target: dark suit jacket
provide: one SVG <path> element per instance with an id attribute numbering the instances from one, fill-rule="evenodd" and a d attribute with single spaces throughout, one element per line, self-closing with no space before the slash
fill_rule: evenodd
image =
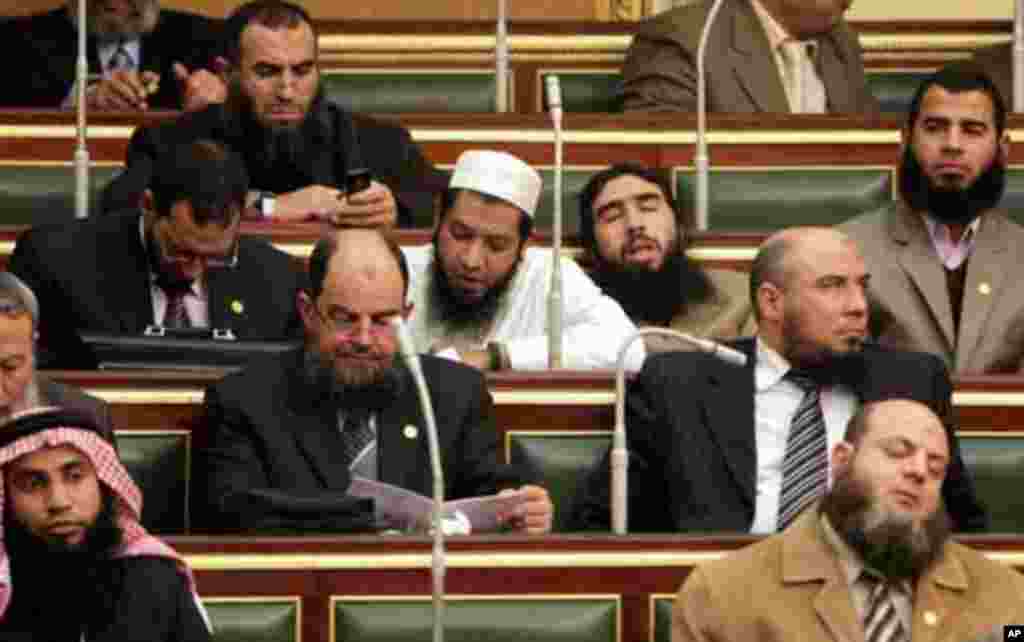
<path id="1" fill-rule="evenodd" d="M 138 128 L 130 139 L 125 170 L 106 187 L 102 195 L 101 211 L 106 212 L 135 207 L 142 192 L 149 184 L 155 160 L 173 145 L 204 139 L 221 141 L 242 155 L 249 174 L 251 189 L 284 193 L 315 184 L 343 187 L 348 169 L 367 167 L 376 179 L 391 188 L 399 206 L 399 226 L 430 226 L 433 218 L 433 197 L 441 182 L 441 176 L 423 156 L 405 128 L 349 112 L 323 100 L 302 127 L 305 148 L 296 161 L 267 164 L 264 147 L 247 128 L 243 128 L 223 105 L 213 105 L 202 111 L 184 114 L 177 120 L 154 126 Z"/>
<path id="2" fill-rule="evenodd" d="M 149 324 L 154 324 L 148 261 L 140 239 L 138 210 L 115 215 L 31 228 L 19 238 L 7 268 L 33 289 L 40 303 L 39 345 L 41 366 L 55 368 L 92 368 L 97 364 L 82 343 L 78 333 L 85 331 L 139 336 Z M 305 280 L 293 258 L 263 241 L 244 236 L 240 238 L 237 268 L 208 270 L 206 277 L 210 327 L 230 330 L 241 340 L 283 340 L 300 338 L 302 325 L 297 312 L 296 295 Z"/>
<path id="3" fill-rule="evenodd" d="M 205 416 L 209 438 L 207 447 L 200 452 L 195 498 L 207 504 L 207 526 L 217 530 L 251 529 L 255 525 L 244 522 L 237 505 L 246 492 L 272 489 L 298 498 L 345 494 L 350 481 L 348 469 L 340 459 L 341 441 L 336 405 L 319 398 L 303 374 L 303 354 L 301 350 L 254 364 L 210 387 L 206 393 Z M 444 476 L 446 500 L 488 494 L 527 482 L 513 468 L 500 464 L 498 435 L 494 425 L 492 401 L 483 376 L 474 369 L 439 358 L 422 355 L 421 362 L 436 415 Z M 433 494 L 425 424 L 410 375 L 403 369 L 400 396 L 377 417 L 379 480 L 429 496 Z M 405 429 L 409 425 L 417 428 L 414 433 Z"/>
<path id="4" fill-rule="evenodd" d="M 8 52 L 7 82 L 0 101 L 0 106 L 50 108 L 60 107 L 74 83 L 77 57 L 77 29 L 68 16 L 67 10 L 63 7 L 50 12 L 14 19 L 0 26 L 0 42 L 4 42 Z M 191 71 L 200 68 L 212 68 L 212 63 L 219 52 L 220 22 L 197 14 L 166 9 L 161 11 L 154 31 L 141 37 L 140 69 L 158 73 L 161 79 L 159 90 L 149 101 L 150 108 L 165 109 L 180 109 L 182 101 L 181 88 L 172 71 L 174 62 L 181 62 Z M 89 37 L 87 42 L 89 73 L 100 74 L 102 70 L 95 38 Z"/>
<path id="5" fill-rule="evenodd" d="M 706 354 L 673 352 L 649 356 L 629 390 L 627 423 L 630 458 L 629 483 L 630 496 L 629 527 L 631 531 L 673 532 L 680 531 L 750 531 L 755 512 L 757 457 L 754 424 L 754 339 L 743 339 L 734 344 L 748 355 L 748 365 L 741 369 Z M 864 350 L 863 368 L 846 381 L 863 402 L 905 397 L 927 404 L 945 421 L 950 439 L 951 460 L 942 494 L 957 531 L 984 530 L 988 520 L 974 493 L 973 484 L 962 461 L 952 425 L 951 382 L 940 360 L 933 355 L 889 350 L 871 346 Z M 609 462 L 607 456 L 587 481 L 585 495 L 576 507 L 575 528 L 609 528 Z"/>
<path id="6" fill-rule="evenodd" d="M 701 32 L 711 5 L 711 0 L 703 0 L 656 15 L 641 24 L 628 51 L 623 70 L 622 98 L 626 110 L 668 110 L 692 112 L 697 111 L 697 53 Z M 764 30 L 748 0 L 726 0 L 717 16 L 711 34 L 706 57 L 707 107 L 709 112 L 737 113 L 746 112 L 788 113 L 790 109 L 785 90 Z M 878 104 L 866 84 L 861 51 L 856 34 L 842 20 L 834 29 L 819 39 L 818 71 L 826 89 L 828 113 L 855 113 L 878 112 Z"/>
<path id="7" fill-rule="evenodd" d="M 39 389 L 40 401 L 43 405 L 62 407 L 80 412 L 93 419 L 102 430 L 102 434 L 107 440 L 116 445 L 114 431 L 109 406 L 102 400 L 87 394 L 77 388 L 53 381 L 43 376 L 37 376 L 36 380 Z"/>

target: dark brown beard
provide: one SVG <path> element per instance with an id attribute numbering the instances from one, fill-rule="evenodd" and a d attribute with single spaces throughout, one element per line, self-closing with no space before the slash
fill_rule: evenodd
<path id="1" fill-rule="evenodd" d="M 927 518 L 918 524 L 891 514 L 883 513 L 869 485 L 855 475 L 852 462 L 849 469 L 837 474 L 832 488 L 823 498 L 820 509 L 838 534 L 861 558 L 865 565 L 891 581 L 912 580 L 919 576 L 942 557 L 945 543 L 951 534 L 951 521 L 943 503 Z"/>
<path id="2" fill-rule="evenodd" d="M 326 358 L 311 347 L 307 347 L 304 356 L 304 367 L 308 382 L 321 394 L 317 395 L 326 403 L 330 403 L 339 408 L 360 408 L 376 412 L 391 406 L 401 393 L 403 388 L 402 364 L 397 357 L 392 364 L 374 374 L 372 378 L 364 382 L 354 383 L 344 381 L 335 370 L 333 360 Z"/>
<path id="3" fill-rule="evenodd" d="M 457 289 L 453 287 L 442 265 L 442 257 L 436 232 L 433 240 L 434 254 L 429 292 L 430 301 L 441 313 L 437 316 L 440 320 L 457 328 L 473 327 L 489 323 L 496 317 L 503 296 L 509 288 L 517 273 L 523 258 L 525 244 L 521 243 L 518 255 L 508 274 L 487 291 L 479 301 L 468 302 L 463 299 Z"/>
<path id="4" fill-rule="evenodd" d="M 985 211 L 996 206 L 1002 198 L 1006 182 L 1006 168 L 998 155 L 970 186 L 958 189 L 939 188 L 933 185 L 931 181 L 925 174 L 911 146 L 907 145 L 899 169 L 899 184 L 901 196 L 912 210 L 928 212 L 936 219 L 947 224 L 969 224 Z"/>

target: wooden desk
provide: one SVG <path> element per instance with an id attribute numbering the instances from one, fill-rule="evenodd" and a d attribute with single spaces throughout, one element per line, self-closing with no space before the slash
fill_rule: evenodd
<path id="1" fill-rule="evenodd" d="M 676 536 L 634 536 L 464 537 L 448 539 L 446 590 L 453 595 L 487 595 L 507 597 L 537 597 L 594 594 L 619 596 L 621 606 L 621 642 L 647 642 L 652 639 L 653 597 L 671 598 L 693 567 L 757 540 L 750 536 Z M 430 542 L 421 538 L 370 536 L 365 537 L 251 538 L 169 538 L 170 543 L 185 555 L 196 571 L 200 593 L 204 596 L 297 596 L 301 601 L 302 639 L 306 642 L 327 642 L 330 626 L 331 596 L 350 595 L 405 597 L 430 596 Z M 998 536 L 978 536 L 962 539 L 1005 564 L 1024 570 L 1024 539 Z"/>

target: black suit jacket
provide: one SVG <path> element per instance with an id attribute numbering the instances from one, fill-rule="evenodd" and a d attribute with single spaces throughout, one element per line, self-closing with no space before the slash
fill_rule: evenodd
<path id="1" fill-rule="evenodd" d="M 249 530 L 260 526 L 246 521 L 242 506 L 248 493 L 272 490 L 300 500 L 326 496 L 343 497 L 350 482 L 349 470 L 340 459 L 341 441 L 336 405 L 320 398 L 303 374 L 303 354 L 300 350 L 253 364 L 210 387 L 206 392 L 205 413 L 209 444 L 200 452 L 196 489 L 192 496 L 206 503 L 206 527 L 216 530 Z M 498 435 L 494 425 L 492 401 L 483 376 L 474 369 L 439 358 L 422 355 L 421 362 L 436 416 L 447 500 L 492 493 L 527 482 L 516 469 L 500 463 Z M 377 417 L 379 480 L 431 497 L 432 485 L 426 429 L 411 377 L 403 367 L 399 397 Z"/>
<path id="2" fill-rule="evenodd" d="M 433 198 L 443 182 L 442 176 L 425 158 L 404 127 L 349 112 L 327 101 L 321 101 L 315 106 L 311 116 L 302 126 L 303 149 L 296 160 L 268 164 L 265 149 L 224 105 L 212 105 L 204 110 L 185 114 L 173 121 L 136 129 L 129 143 L 125 170 L 107 185 L 101 196 L 101 211 L 108 212 L 134 207 L 144 189 L 148 186 L 156 159 L 174 146 L 200 139 L 209 139 L 223 142 L 242 156 L 249 174 L 251 189 L 279 193 L 285 193 L 316 184 L 343 188 L 348 169 L 368 168 L 376 179 L 390 187 L 398 204 L 398 224 L 403 227 L 432 225 L 433 216 Z"/>
<path id="3" fill-rule="evenodd" d="M 0 98 L 0 106 L 50 108 L 60 107 L 74 83 L 77 57 L 77 30 L 64 7 L 46 13 L 14 19 L 0 26 L 0 42 L 4 42 L 8 52 L 7 84 Z M 153 71 L 160 75 L 159 91 L 148 100 L 151 109 L 180 109 L 182 101 L 181 88 L 172 70 L 174 62 L 181 62 L 191 71 L 200 68 L 213 69 L 213 63 L 220 50 L 221 21 L 192 13 L 165 9 L 160 14 L 154 31 L 141 37 L 140 71 Z M 102 72 L 95 37 L 87 39 L 89 73 L 98 74 Z"/>
<path id="4" fill-rule="evenodd" d="M 755 513 L 757 457 L 754 424 L 754 339 L 743 339 L 734 344 L 748 355 L 748 366 L 740 368 L 702 353 L 672 352 L 650 356 L 630 387 L 627 402 L 628 445 L 630 454 L 629 485 L 630 492 L 629 527 L 630 531 L 670 532 L 685 531 L 730 531 L 749 532 Z M 984 531 L 988 519 L 974 492 L 973 484 L 963 463 L 952 423 L 951 382 L 941 361 L 934 355 L 883 349 L 871 345 L 864 350 L 863 366 L 846 380 L 863 403 L 890 398 L 908 398 L 927 404 L 944 420 L 950 439 L 951 461 L 943 488 L 943 497 L 957 531 Z M 609 528 L 610 520 L 608 456 L 588 478 L 585 493 L 575 508 L 574 523 L 575 528 Z"/>
<path id="5" fill-rule="evenodd" d="M 41 367 L 58 368 L 92 368 L 97 364 L 82 342 L 78 333 L 87 331 L 140 336 L 148 324 L 154 324 L 148 261 L 139 233 L 139 211 L 31 228 L 19 238 L 7 268 L 33 289 L 40 303 L 39 343 Z M 284 340 L 300 338 L 302 329 L 295 299 L 304 279 L 294 259 L 262 240 L 240 237 L 237 266 L 232 269 L 211 269 L 206 275 L 210 328 L 229 329 L 241 340 Z"/>

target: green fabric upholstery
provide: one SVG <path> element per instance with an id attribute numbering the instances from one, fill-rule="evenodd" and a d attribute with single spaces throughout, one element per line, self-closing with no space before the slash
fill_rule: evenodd
<path id="1" fill-rule="evenodd" d="M 553 75 L 558 75 L 562 96 L 563 112 L 568 113 L 620 113 L 622 109 L 617 93 L 621 80 L 621 74 L 616 70 L 590 71 L 583 70 L 569 71 L 559 71 Z M 542 73 L 538 80 L 538 95 L 545 97 L 544 111 L 547 109 L 544 87 L 545 78 L 552 73 Z"/>
<path id="2" fill-rule="evenodd" d="M 920 84 L 932 72 L 929 70 L 892 72 L 883 70 L 868 71 L 866 75 L 868 85 L 872 93 L 878 100 L 880 104 L 880 109 L 882 113 L 903 115 L 907 113 L 913 96 Z"/>
<path id="3" fill-rule="evenodd" d="M 1024 486 L 1024 436 L 1004 437 L 985 437 L 960 434 L 960 448 L 965 464 L 972 474 L 978 496 L 988 510 L 991 522 L 989 531 L 1000 533 L 1024 533 L 1024 495 L 1021 491 Z"/>
<path id="4" fill-rule="evenodd" d="M 563 166 L 562 203 L 562 214 L 563 236 L 577 235 L 579 228 L 579 194 L 593 175 L 605 168 L 584 168 Z M 550 229 L 554 218 L 554 169 L 537 167 L 543 178 L 543 185 L 542 192 L 535 217 L 535 229 Z"/>
<path id="5" fill-rule="evenodd" d="M 132 477 L 143 492 L 142 523 L 150 532 L 160 534 L 184 534 L 188 526 L 187 501 L 190 437 L 188 431 L 171 431 L 163 432 L 121 431 L 116 436 L 121 458 Z"/>
<path id="6" fill-rule="evenodd" d="M 675 597 L 652 596 L 652 632 L 651 636 L 653 642 L 671 642 L 671 623 L 672 613 Z"/>
<path id="7" fill-rule="evenodd" d="M 586 475 L 599 461 L 611 442 L 611 432 L 591 433 L 553 433 L 521 431 L 509 431 L 506 459 L 511 463 L 521 467 L 536 477 L 549 492 L 554 508 L 553 531 L 564 531 L 571 512 L 572 504 Z"/>
<path id="8" fill-rule="evenodd" d="M 1015 167 L 1012 166 L 1007 168 L 1007 179 L 1006 188 L 1002 199 L 1000 205 L 1011 219 L 1020 224 L 1024 225 L 1024 167 L 1019 166 Z"/>
<path id="9" fill-rule="evenodd" d="M 449 642 L 617 642 L 619 623 L 619 606 L 617 598 L 578 596 L 568 599 L 546 598 L 542 595 L 461 599 L 457 596 L 448 596 L 445 605 L 445 639 Z M 333 642 L 430 642 L 432 627 L 432 605 L 430 599 L 386 600 L 348 598 L 334 600 L 335 636 Z"/>
<path id="10" fill-rule="evenodd" d="M 228 598 L 207 598 L 203 600 L 214 629 L 213 642 L 299 642 L 299 602 L 295 600 L 284 600 L 273 598 L 259 598 L 247 597 L 235 600 Z"/>
<path id="11" fill-rule="evenodd" d="M 866 211 L 875 209 L 892 199 L 891 174 L 890 169 L 798 167 L 777 168 L 768 167 L 753 169 L 721 168 L 711 170 L 709 178 L 709 229 L 715 231 L 772 231 L 795 225 L 833 225 Z M 693 170 L 676 169 L 677 193 L 680 201 L 692 211 L 695 177 Z"/>
<path id="12" fill-rule="evenodd" d="M 75 197 L 75 174 L 71 164 L 64 166 L 0 163 L 0 224 L 36 224 L 69 220 L 74 217 Z M 93 210 L 103 187 L 121 168 L 117 166 L 93 166 L 90 173 L 90 191 L 92 195 Z"/>
<path id="13" fill-rule="evenodd" d="M 453 112 L 464 113 L 487 113 L 496 111 L 494 73 L 490 71 L 457 72 L 453 70 L 408 69 L 398 73 L 379 71 L 368 73 L 354 73 L 348 70 L 325 71 L 322 78 L 325 96 L 354 111 L 372 113 Z"/>

